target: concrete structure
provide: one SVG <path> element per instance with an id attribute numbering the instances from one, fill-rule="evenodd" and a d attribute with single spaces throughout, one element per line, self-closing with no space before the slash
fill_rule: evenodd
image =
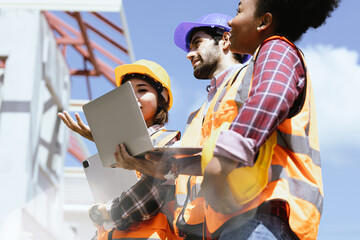
<path id="1" fill-rule="evenodd" d="M 56 115 L 58 110 L 68 106 L 69 102 L 70 78 L 69 70 L 64 58 L 58 49 L 55 40 L 44 16 L 35 10 L 1 10 L 0 15 L 0 56 L 6 59 L 3 78 L 0 112 L 0 186 L 2 199 L 0 220 L 1 226 L 0 239 L 12 238 L 17 239 L 58 239 L 57 236 L 64 236 L 64 239 L 69 239 L 70 229 L 66 230 L 62 215 L 63 185 L 64 158 L 67 150 L 67 138 L 64 129 Z"/>
<path id="2" fill-rule="evenodd" d="M 122 12 L 121 0 L 68 0 L 57 1 L 47 0 L 28 1 L 12 0 L 0 0 L 0 193 L 1 197 L 0 212 L 0 239 L 29 240 L 58 240 L 62 239 L 71 240 L 89 239 L 95 234 L 95 229 L 88 218 L 87 211 L 92 202 L 91 195 L 81 168 L 66 168 L 64 163 L 67 152 L 69 133 L 56 114 L 60 111 L 70 108 L 70 95 L 72 71 L 69 67 L 63 54 L 58 47 L 58 42 L 42 10 L 69 10 L 104 11 L 108 10 Z M 130 45 L 130 38 L 125 34 L 129 49 L 130 60 L 134 60 L 133 52 Z M 120 14 L 123 21 L 125 16 Z"/>

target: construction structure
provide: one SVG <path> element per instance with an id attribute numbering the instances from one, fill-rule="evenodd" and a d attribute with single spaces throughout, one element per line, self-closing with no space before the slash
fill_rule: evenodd
<path id="1" fill-rule="evenodd" d="M 81 111 L 81 105 L 99 95 L 94 85 L 98 84 L 106 86 L 110 89 L 115 87 L 113 67 L 135 61 L 123 6 L 120 0 L 0 0 L 0 161 L 0 190 L 1 196 L 0 239 L 31 240 L 55 240 L 60 239 L 75 240 L 90 239 L 96 231 L 87 215 L 88 208 L 93 202 L 81 167 L 66 168 L 64 159 L 71 158 L 81 161 L 88 157 L 85 145 L 79 136 L 70 132 L 57 116 L 57 112 L 65 110 L 72 111 Z"/>

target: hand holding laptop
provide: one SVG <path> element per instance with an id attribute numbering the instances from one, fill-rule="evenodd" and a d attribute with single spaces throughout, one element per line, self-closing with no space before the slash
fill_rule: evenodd
<path id="1" fill-rule="evenodd" d="M 119 167 L 126 169 L 132 170 L 136 170 L 156 178 L 159 179 L 165 179 L 164 175 L 166 175 L 170 170 L 171 166 L 171 162 L 168 155 L 160 154 L 147 154 L 143 157 L 134 157 L 129 154 L 126 149 L 124 144 L 119 144 L 121 145 L 116 146 L 116 152 L 114 155 Z"/>
<path id="2" fill-rule="evenodd" d="M 119 87 L 92 101 L 84 105 L 83 109 L 102 162 L 104 167 L 112 167 L 118 164 L 114 157 L 114 147 L 120 144 L 124 143 L 127 151 L 131 156 L 144 156 L 145 153 L 151 151 L 168 156 L 179 154 L 185 154 L 190 155 L 201 151 L 201 148 L 181 147 L 168 147 L 170 146 L 161 147 L 155 146 L 150 137 L 143 116 L 139 107 L 132 87 L 130 83 L 126 82 Z"/>

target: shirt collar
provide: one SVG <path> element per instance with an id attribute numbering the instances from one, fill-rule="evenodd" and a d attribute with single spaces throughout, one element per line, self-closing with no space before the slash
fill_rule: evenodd
<path id="1" fill-rule="evenodd" d="M 161 124 L 157 124 L 153 125 L 148 128 L 148 132 L 150 136 L 156 132 L 160 130 L 165 129 L 165 126 Z"/>
<path id="2" fill-rule="evenodd" d="M 214 89 L 211 91 L 216 92 L 217 90 L 224 81 L 224 80 L 229 78 L 230 77 L 244 65 L 241 64 L 234 64 L 232 65 L 221 72 L 211 79 L 210 85 L 209 89 Z M 213 96 L 210 97 L 212 99 Z M 209 98 L 209 96 L 207 97 Z"/>

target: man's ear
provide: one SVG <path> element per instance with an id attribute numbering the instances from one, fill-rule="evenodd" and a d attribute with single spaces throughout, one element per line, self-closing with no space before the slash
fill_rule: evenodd
<path id="1" fill-rule="evenodd" d="M 224 50 L 228 49 L 230 46 L 230 33 L 228 32 L 224 32 L 222 36 L 222 43 L 221 45 Z"/>
<path id="2" fill-rule="evenodd" d="M 264 14 L 261 18 L 261 22 L 260 22 L 258 27 L 257 28 L 258 31 L 263 31 L 269 28 L 273 22 L 273 17 L 271 13 L 268 12 Z"/>

